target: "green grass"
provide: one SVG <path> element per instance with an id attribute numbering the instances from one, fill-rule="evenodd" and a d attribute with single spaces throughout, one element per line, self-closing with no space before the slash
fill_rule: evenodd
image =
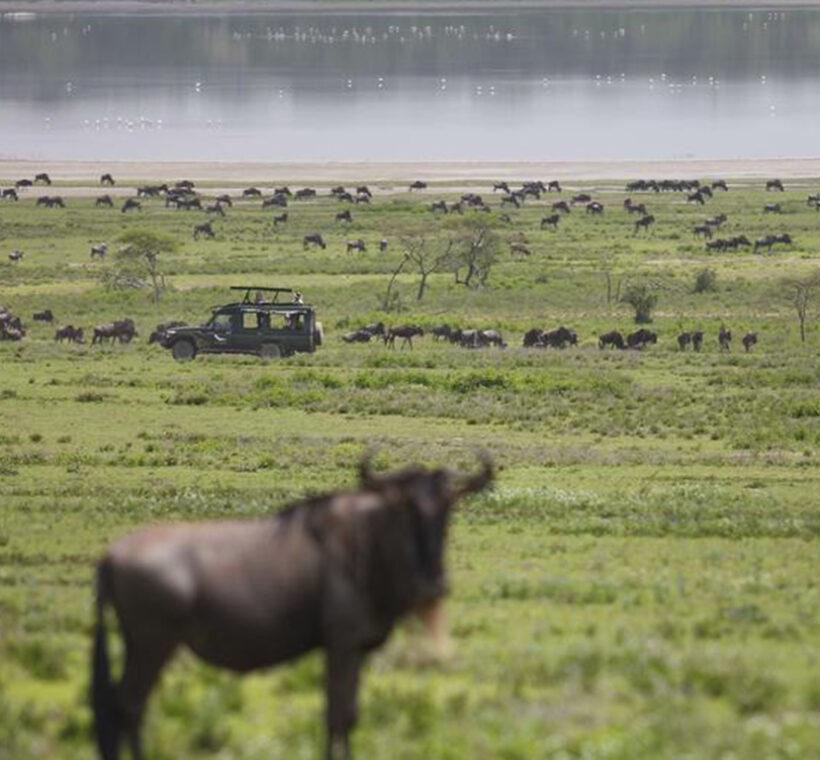
<path id="1" fill-rule="evenodd" d="M 450 544 L 452 658 L 433 665 L 411 626 L 373 658 L 365 678 L 356 748 L 361 758 L 425 758 L 806 758 L 820 754 L 820 587 L 817 572 L 820 412 L 816 321 L 803 346 L 781 280 L 820 269 L 820 216 L 804 204 L 808 183 L 777 198 L 787 209 L 782 218 L 763 217 L 764 193 L 754 186 L 737 186 L 702 210 L 685 205 L 680 195 L 642 196 L 659 222 L 651 236 L 635 238 L 615 186 L 592 188 L 608 209 L 600 220 L 575 211 L 556 234 L 537 230 L 544 204 L 528 204 L 500 234 L 525 231 L 533 254 L 515 259 L 504 249 L 484 291 L 467 291 L 445 273 L 434 275 L 426 300 L 416 303 L 414 275 L 400 277 L 403 313 L 379 313 L 377 299 L 400 256 L 399 233 L 422 224 L 439 235 L 445 227 L 423 208 L 433 198 L 378 194 L 371 208 L 355 208 L 352 229 L 335 230 L 335 201 L 291 205 L 292 226 L 276 232 L 256 203 L 239 204 L 218 226 L 218 240 L 194 243 L 189 230 L 203 217 L 147 203 L 140 219 L 93 208 L 92 199 L 69 197 L 66 211 L 34 209 L 32 199 L 0 205 L 0 251 L 22 248 L 27 257 L 18 265 L 0 261 L 1 302 L 24 317 L 30 331 L 22 343 L 0 343 L 0 759 L 92 758 L 87 692 L 92 566 L 109 541 L 144 522 L 272 513 L 298 495 L 352 484 L 362 447 L 375 442 L 385 467 L 410 460 L 470 467 L 472 446 L 489 448 L 501 468 L 496 490 L 460 507 Z M 321 661 L 316 658 L 241 680 L 182 657 L 170 668 L 152 702 L 145 736 L 150 758 L 314 758 L 321 743 Z M 206 357 L 181 365 L 146 338 L 155 323 L 173 318 L 200 320 L 239 282 L 293 285 L 318 307 L 328 340 L 316 354 L 267 363 L 253 357 Z M 98 284 L 102 266 L 88 258 L 89 247 L 137 224 L 170 234 L 181 245 L 166 261 L 170 287 L 157 308 L 143 291 L 106 291 Z M 412 351 L 340 343 L 340 333 L 374 320 L 499 328 L 511 344 L 506 350 L 467 351 L 423 338 Z M 655 322 L 660 343 L 643 352 L 600 352 L 596 335 L 608 329 L 632 330 L 628 309 L 606 299 L 604 266 L 622 281 L 648 279 L 660 288 Z M 789 231 L 797 244 L 768 254 L 707 254 L 690 227 L 719 211 L 730 217 L 724 234 Z M 31 312 L 48 306 L 62 324 L 91 325 L 127 315 L 136 320 L 141 336 L 130 346 L 55 345 L 52 326 L 30 322 Z M 564 352 L 523 350 L 519 341 L 526 328 L 563 324 L 578 330 L 581 346 Z M 674 336 L 697 327 L 708 334 L 703 354 L 680 353 Z M 301 235 L 315 229 L 328 234 L 329 250 L 302 252 Z M 693 294 L 696 273 L 706 265 L 718 272 L 715 291 Z M 720 354 L 715 338 L 722 323 L 735 332 L 734 351 Z M 344 254 L 343 239 L 360 237 L 369 242 L 367 254 Z M 760 343 L 748 356 L 737 345 L 744 331 L 758 331 Z M 392 241 L 388 254 L 377 253 L 383 235 Z"/>

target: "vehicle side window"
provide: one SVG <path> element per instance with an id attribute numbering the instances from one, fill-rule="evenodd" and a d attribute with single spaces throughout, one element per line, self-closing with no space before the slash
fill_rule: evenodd
<path id="1" fill-rule="evenodd" d="M 231 324 L 231 314 L 225 313 L 215 315 L 211 323 L 211 324 L 214 329 L 218 331 L 226 331 L 230 330 Z"/>
<path id="2" fill-rule="evenodd" d="M 247 330 L 255 330 L 260 327 L 259 320 L 260 315 L 258 312 L 244 311 L 242 314 L 242 329 Z"/>

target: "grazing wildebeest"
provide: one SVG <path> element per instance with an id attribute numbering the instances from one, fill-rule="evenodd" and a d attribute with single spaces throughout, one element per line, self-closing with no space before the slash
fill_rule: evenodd
<path id="1" fill-rule="evenodd" d="M 778 203 L 766 203 L 764 206 L 764 213 L 778 213 L 778 214 L 782 213 L 782 206 Z"/>
<path id="2" fill-rule="evenodd" d="M 559 180 L 553 180 L 547 183 L 547 192 L 555 191 L 560 193 L 562 190 Z"/>
<path id="3" fill-rule="evenodd" d="M 688 332 L 685 332 L 678 335 L 677 340 L 680 351 L 684 351 L 691 344 L 692 340 L 692 334 Z"/>
<path id="4" fill-rule="evenodd" d="M 340 221 L 344 221 L 350 223 L 354 222 L 349 208 L 344 210 L 339 212 L 335 215 L 335 221 L 339 222 Z"/>
<path id="5" fill-rule="evenodd" d="M 50 186 L 52 183 L 50 176 L 46 173 L 39 173 L 35 175 L 33 182 L 37 184 L 41 183 Z"/>
<path id="6" fill-rule="evenodd" d="M 55 331 L 54 340 L 61 343 L 65 340 L 69 342 L 82 343 L 84 338 L 84 333 L 83 328 L 74 328 L 72 324 L 64 327 L 59 328 Z"/>
<path id="7" fill-rule="evenodd" d="M 111 173 L 103 173 L 100 178 L 100 185 L 115 186 L 115 181 Z"/>
<path id="8" fill-rule="evenodd" d="M 339 185 L 330 189 L 330 196 L 337 196 L 348 193 L 347 192 L 344 186 Z"/>
<path id="9" fill-rule="evenodd" d="M 94 334 L 92 340 L 92 345 L 97 344 L 101 344 L 106 340 L 110 340 L 115 343 L 118 339 L 122 343 L 129 343 L 138 334 L 135 327 L 133 320 L 129 318 L 119 320 L 115 320 L 114 322 L 94 327 Z"/>
<path id="10" fill-rule="evenodd" d="M 379 248 L 380 252 L 386 252 L 388 248 L 388 240 L 384 238 L 380 240 L 379 244 Z"/>
<path id="11" fill-rule="evenodd" d="M 622 350 L 626 348 L 626 344 L 620 332 L 616 331 L 613 331 L 599 336 L 599 348 L 603 349 L 607 347 L 616 348 Z"/>
<path id="12" fill-rule="evenodd" d="M 703 331 L 694 331 L 692 334 L 692 345 L 695 352 L 700 352 L 703 342 L 704 335 Z"/>
<path id="13" fill-rule="evenodd" d="M 403 348 L 408 345 L 413 349 L 412 338 L 417 336 L 421 338 L 424 334 L 424 330 L 420 326 L 414 325 L 401 325 L 395 327 L 389 328 L 384 337 L 384 341 L 387 346 L 391 348 L 395 348 L 395 342 L 396 338 L 401 338 L 402 342 L 401 347 Z"/>
<path id="14" fill-rule="evenodd" d="M 542 346 L 541 339 L 544 334 L 544 330 L 540 328 L 532 328 L 524 334 L 522 343 L 523 347 L 535 347 Z"/>
<path id="15" fill-rule="evenodd" d="M 747 354 L 751 349 L 757 342 L 757 333 L 747 333 L 742 339 L 742 343 Z"/>
<path id="16" fill-rule="evenodd" d="M 211 214 L 215 214 L 220 216 L 225 217 L 226 215 L 221 203 L 217 201 L 213 204 L 206 207 L 205 209 L 206 213 Z"/>
<path id="17" fill-rule="evenodd" d="M 273 207 L 287 207 L 287 200 L 286 196 L 277 194 L 269 198 L 263 200 L 262 205 L 262 209 Z"/>
<path id="18" fill-rule="evenodd" d="M 361 329 L 356 331 L 342 335 L 340 339 L 347 343 L 361 343 L 370 342 L 373 336 L 373 334 L 366 330 Z"/>
<path id="19" fill-rule="evenodd" d="M 582 203 L 586 204 L 592 201 L 591 195 L 584 193 L 580 193 L 572 197 L 571 202 L 573 206 L 577 203 Z"/>
<path id="20" fill-rule="evenodd" d="M 169 190 L 167 184 L 163 184 L 161 185 L 137 187 L 137 197 L 157 197 L 164 193 L 168 194 Z"/>
<path id="21" fill-rule="evenodd" d="M 358 239 L 354 240 L 348 240 L 346 243 L 346 252 L 348 253 L 355 250 L 364 253 L 366 250 L 366 245 L 364 239 Z"/>
<path id="22" fill-rule="evenodd" d="M 22 260 L 25 254 L 18 249 L 13 249 L 8 255 L 9 260 L 13 262 L 18 262 Z"/>
<path id="23" fill-rule="evenodd" d="M 711 227 L 720 228 L 727 220 L 727 216 L 724 214 L 720 214 L 706 220 L 705 219 L 705 224 Z"/>
<path id="24" fill-rule="evenodd" d="M 656 222 L 654 215 L 646 215 L 636 221 L 634 225 L 634 231 L 633 235 L 637 235 L 641 229 L 648 231 L 650 227 Z"/>
<path id="25" fill-rule="evenodd" d="M 103 195 L 96 198 L 95 203 L 95 207 L 100 207 L 104 206 L 109 208 L 113 208 L 114 204 L 113 198 L 109 195 Z"/>
<path id="26" fill-rule="evenodd" d="M 640 215 L 644 216 L 648 215 L 647 206 L 643 203 L 638 204 L 631 204 L 627 209 L 628 213 L 631 214 Z"/>
<path id="27" fill-rule="evenodd" d="M 506 348 L 506 344 L 501 333 L 498 330 L 492 329 L 486 330 L 478 330 L 478 340 L 481 346 L 495 346 L 499 348 Z"/>
<path id="28" fill-rule="evenodd" d="M 303 239 L 303 249 L 307 249 L 311 245 L 319 246 L 322 250 L 326 249 L 326 244 L 322 237 L 320 233 L 311 233 L 304 236 Z"/>
<path id="29" fill-rule="evenodd" d="M 250 187 L 243 190 L 242 195 L 244 198 L 257 197 L 262 197 L 262 192 L 258 188 L 254 187 Z"/>
<path id="30" fill-rule="evenodd" d="M 793 242 L 789 234 L 785 233 L 780 235 L 768 235 L 755 241 L 754 246 L 754 250 L 755 254 L 760 248 L 764 247 L 770 252 L 773 245 L 779 243 L 791 245 Z"/>
<path id="31" fill-rule="evenodd" d="M 641 350 L 648 345 L 657 343 L 657 334 L 644 328 L 640 328 L 640 329 L 628 335 L 626 340 L 628 348 Z"/>
<path id="32" fill-rule="evenodd" d="M 509 194 L 501 197 L 501 205 L 510 204 L 519 209 L 521 202 L 517 196 L 513 194 Z"/>
<path id="33" fill-rule="evenodd" d="M 553 330 L 542 332 L 536 344 L 544 348 L 549 347 L 560 349 L 565 349 L 568 345 L 577 346 L 578 342 L 577 332 L 561 326 Z"/>
<path id="34" fill-rule="evenodd" d="M 65 208 L 65 204 L 61 196 L 56 196 L 52 197 L 46 196 L 42 196 L 37 199 L 36 204 L 38 206 L 44 206 L 48 208 L 55 208 L 53 207 Z"/>
<path id="35" fill-rule="evenodd" d="M 409 187 L 409 191 L 418 190 L 423 190 L 427 188 L 427 183 L 418 180 L 411 183 Z"/>
<path id="36" fill-rule="evenodd" d="M 781 180 L 777 179 L 767 180 L 765 187 L 766 191 L 777 191 L 784 192 L 784 186 Z"/>
<path id="37" fill-rule="evenodd" d="M 282 213 L 282 214 L 274 216 L 273 219 L 274 226 L 276 227 L 280 224 L 284 224 L 287 223 L 289 217 L 287 212 Z"/>
<path id="38" fill-rule="evenodd" d="M 212 226 L 212 222 L 208 221 L 194 226 L 193 233 L 193 239 L 198 240 L 200 235 L 203 235 L 209 239 L 214 239 L 216 234 Z"/>
<path id="39" fill-rule="evenodd" d="M 292 193 L 288 186 L 284 186 L 282 187 L 274 189 L 274 195 L 282 195 L 292 197 Z"/>
<path id="40" fill-rule="evenodd" d="M 39 321 L 51 323 L 54 321 L 54 315 L 50 309 L 46 309 L 39 312 L 35 312 L 32 317 L 34 321 Z"/>
<path id="41" fill-rule="evenodd" d="M 726 351 L 730 350 L 731 346 L 732 336 L 731 331 L 723 326 L 721 326 L 718 337 L 720 349 Z"/>
<path id="42" fill-rule="evenodd" d="M 193 191 L 195 187 L 195 182 L 188 180 L 182 180 L 174 183 L 174 189 L 181 190 L 187 192 Z"/>
<path id="43" fill-rule="evenodd" d="M 711 226 L 706 224 L 702 225 L 696 225 L 694 228 L 694 236 L 697 237 L 701 235 L 707 239 L 712 239 L 713 235 Z"/>
<path id="44" fill-rule="evenodd" d="M 719 189 L 723 191 L 728 191 L 728 186 L 725 180 L 719 179 L 712 181 L 711 186 L 712 190 L 717 190 Z"/>
<path id="45" fill-rule="evenodd" d="M 230 195 L 226 194 L 223 194 L 216 197 L 215 200 L 216 202 L 229 207 L 232 208 L 233 204 Z"/>
<path id="46" fill-rule="evenodd" d="M 596 214 L 598 215 L 603 214 L 604 210 L 603 204 L 594 201 L 587 204 L 586 207 L 586 213 L 591 214 Z"/>
<path id="47" fill-rule="evenodd" d="M 571 213 L 571 208 L 569 204 L 565 201 L 559 201 L 551 204 L 551 210 L 555 212 L 561 212 L 567 214 Z"/>
<path id="48" fill-rule="evenodd" d="M 509 245 L 511 253 L 518 253 L 529 256 L 531 253 L 531 251 L 527 245 L 523 243 L 519 242 L 510 242 Z"/>
<path id="49" fill-rule="evenodd" d="M 177 197 L 175 200 L 177 210 L 183 210 L 188 211 L 196 209 L 202 211 L 203 207 L 200 199 L 196 197 Z"/>
<path id="50" fill-rule="evenodd" d="M 7 188 L 2 190 L 2 199 L 9 199 L 14 201 L 18 201 L 19 197 L 17 191 L 13 188 Z"/>
<path id="51" fill-rule="evenodd" d="M 140 201 L 132 198 L 125 199 L 125 201 L 121 209 L 121 213 L 126 213 L 130 210 L 134 210 L 141 211 L 142 207 Z"/>
<path id="52" fill-rule="evenodd" d="M 703 194 L 699 191 L 695 191 L 697 192 L 687 195 L 687 203 L 696 203 L 700 205 L 705 205 L 705 200 Z"/>
<path id="53" fill-rule="evenodd" d="M 362 186 L 357 186 L 356 190 L 356 194 L 361 196 L 365 196 L 372 199 L 372 193 L 367 185 L 360 185 Z"/>
<path id="54" fill-rule="evenodd" d="M 450 204 L 449 209 L 450 213 L 456 213 L 463 216 L 464 210 L 464 201 L 458 201 Z"/>
<path id="55" fill-rule="evenodd" d="M 294 196 L 296 200 L 303 200 L 316 197 L 317 193 L 315 189 L 311 188 L 303 188 L 296 191 L 295 196 Z"/>
<path id="56" fill-rule="evenodd" d="M 493 192 L 497 191 L 501 191 L 506 194 L 510 194 L 510 189 L 508 184 L 505 180 L 501 182 L 493 183 Z"/>
<path id="57" fill-rule="evenodd" d="M 325 696 L 326 760 L 351 759 L 350 734 L 356 723 L 360 673 L 368 654 L 383 644 L 402 617 L 418 615 L 439 644 L 443 636 L 443 600 L 448 586 L 444 557 L 450 516 L 458 499 L 485 489 L 493 482 L 493 466 L 484 453 L 480 472 L 465 476 L 444 468 L 429 470 L 414 466 L 387 473 L 374 473 L 367 457 L 360 464 L 358 490 L 317 495 L 294 504 L 273 517 L 155 526 L 132 533 L 113 545 L 98 564 L 96 574 L 96 616 L 91 675 L 95 736 L 101 760 L 116 760 L 120 743 L 126 741 L 135 760 L 142 760 L 141 725 L 148 697 L 161 672 L 177 649 L 185 645 L 207 663 L 242 673 L 278 665 L 318 649 L 326 652 Z M 111 680 L 104 611 L 114 608 L 125 645 L 125 667 L 117 686 Z"/>
<path id="58" fill-rule="evenodd" d="M 90 251 L 90 257 L 103 259 L 107 255 L 108 247 L 106 243 L 101 243 L 96 245 L 92 245 Z"/>
<path id="59" fill-rule="evenodd" d="M 543 217 L 540 223 L 540 227 L 542 230 L 547 226 L 551 226 L 557 232 L 559 221 L 560 223 L 561 217 L 559 214 L 553 214 L 553 215 Z"/>
<path id="60" fill-rule="evenodd" d="M 168 331 L 174 328 L 185 326 L 187 323 L 183 321 L 171 321 L 163 323 L 159 323 L 153 332 L 149 335 L 148 344 L 151 345 L 155 343 L 163 344 L 167 336 Z"/>
<path id="61" fill-rule="evenodd" d="M 443 340 L 449 340 L 453 332 L 453 328 L 449 325 L 444 324 L 435 327 L 430 331 L 435 341 Z"/>
<path id="62" fill-rule="evenodd" d="M 355 198 L 355 202 L 358 206 L 358 204 L 364 204 L 368 205 L 370 202 L 370 196 L 364 195 L 356 195 Z"/>
<path id="63" fill-rule="evenodd" d="M 448 209 L 446 201 L 441 200 L 431 203 L 429 207 L 429 211 L 432 212 L 440 211 L 446 214 L 448 213 Z"/>
<path id="64" fill-rule="evenodd" d="M 33 187 L 33 182 L 28 179 L 21 179 L 15 182 L 15 188 L 20 189 L 26 187 Z"/>

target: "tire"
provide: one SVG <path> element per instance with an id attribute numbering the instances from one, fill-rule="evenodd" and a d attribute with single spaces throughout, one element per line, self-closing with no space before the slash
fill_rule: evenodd
<path id="1" fill-rule="evenodd" d="M 323 327 L 321 322 L 316 322 L 314 333 L 314 342 L 315 346 L 321 346 L 323 342 Z"/>
<path id="2" fill-rule="evenodd" d="M 172 345 L 172 354 L 174 359 L 178 361 L 188 361 L 194 359 L 196 355 L 196 346 L 189 340 L 179 340 Z"/>
<path id="3" fill-rule="evenodd" d="M 266 343 L 261 346 L 259 354 L 263 359 L 276 359 L 282 357 L 282 352 L 278 344 L 272 343 Z"/>

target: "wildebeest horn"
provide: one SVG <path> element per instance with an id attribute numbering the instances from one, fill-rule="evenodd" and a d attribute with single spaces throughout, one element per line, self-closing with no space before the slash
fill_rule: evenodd
<path id="1" fill-rule="evenodd" d="M 481 449 L 476 452 L 482 466 L 481 470 L 477 473 L 468 477 L 459 485 L 458 490 L 460 494 L 474 493 L 482 490 L 493 480 L 494 474 L 494 469 L 491 457 L 486 450 Z"/>

